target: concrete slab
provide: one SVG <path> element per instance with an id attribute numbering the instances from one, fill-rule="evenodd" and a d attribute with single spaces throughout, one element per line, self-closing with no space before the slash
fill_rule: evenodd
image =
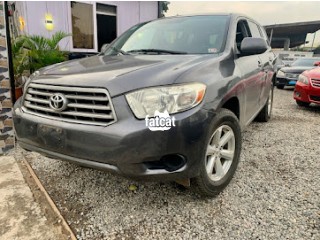
<path id="1" fill-rule="evenodd" d="M 2 156 L 0 159 L 0 240 L 15 239 L 27 240 L 36 239 L 66 239 L 66 237 L 61 231 L 61 227 L 54 224 L 47 219 L 39 204 L 35 200 L 31 190 L 25 180 L 15 159 L 9 156 Z"/>

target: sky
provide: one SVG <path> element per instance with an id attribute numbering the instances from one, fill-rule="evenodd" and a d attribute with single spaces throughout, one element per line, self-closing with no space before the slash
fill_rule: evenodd
<path id="1" fill-rule="evenodd" d="M 267 25 L 285 23 L 289 23 L 320 20 L 320 1 L 269 1 L 247 1 L 249 2 L 241 1 L 204 1 L 171 1 L 169 5 L 169 9 L 165 15 L 167 16 L 184 15 L 202 13 L 210 13 L 233 12 L 246 14 L 257 21 L 262 25 Z M 315 45 L 316 46 L 320 44 L 320 31 L 316 32 Z M 311 46 L 314 34 L 308 34 L 307 39 L 306 40 L 310 42 L 305 46 Z"/>

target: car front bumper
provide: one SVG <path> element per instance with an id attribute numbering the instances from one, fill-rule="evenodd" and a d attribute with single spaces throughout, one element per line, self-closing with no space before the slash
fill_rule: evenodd
<path id="1" fill-rule="evenodd" d="M 109 170 L 131 178 L 155 180 L 175 180 L 194 177 L 198 175 L 200 165 L 205 154 L 205 146 L 208 136 L 207 130 L 216 113 L 204 109 L 200 106 L 185 112 L 175 114 L 175 126 L 166 131 L 150 131 L 146 126 L 144 120 L 139 120 L 134 117 L 123 96 L 113 98 L 113 105 L 118 106 L 116 110 L 118 119 L 117 123 L 107 126 L 96 126 L 73 123 L 54 120 L 26 113 L 21 108 L 21 98 L 15 105 L 13 115 L 15 131 L 19 144 L 26 149 L 38 152 L 44 155 L 76 163 L 85 166 L 105 170 Z M 174 168 L 166 167 L 172 163 Z"/>
<path id="2" fill-rule="evenodd" d="M 297 81 L 297 78 L 278 78 L 277 76 L 276 81 L 276 85 L 292 86 L 296 86 L 295 85 Z"/>
<path id="3" fill-rule="evenodd" d="M 297 100 L 304 102 L 319 104 L 320 104 L 320 88 L 316 88 L 309 85 L 304 84 L 300 82 L 297 82 L 294 92 L 294 99 Z"/>

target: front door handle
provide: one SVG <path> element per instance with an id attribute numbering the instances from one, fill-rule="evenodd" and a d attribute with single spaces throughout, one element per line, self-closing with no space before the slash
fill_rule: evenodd
<path id="1" fill-rule="evenodd" d="M 262 68 L 262 63 L 259 59 L 258 62 L 258 67 Z"/>

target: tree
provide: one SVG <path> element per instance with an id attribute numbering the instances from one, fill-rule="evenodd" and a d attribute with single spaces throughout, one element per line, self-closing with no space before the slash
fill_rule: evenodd
<path id="1" fill-rule="evenodd" d="M 20 36 L 14 39 L 12 45 L 14 68 L 17 75 L 22 74 L 24 70 L 29 70 L 32 72 L 40 68 L 53 64 L 61 62 L 66 60 L 66 56 L 65 52 L 59 50 L 59 42 L 64 38 L 70 35 L 60 31 L 54 34 L 51 38 L 47 38 L 42 36 L 37 35 L 33 35 L 29 36 L 25 35 Z"/>
<path id="2" fill-rule="evenodd" d="M 54 34 L 51 38 L 47 38 L 42 36 L 37 35 L 27 36 L 21 36 L 24 42 L 23 47 L 28 50 L 29 64 L 29 68 L 31 72 L 46 66 L 65 61 L 66 60 L 66 56 L 65 52 L 60 51 L 59 47 L 59 43 L 61 40 L 70 35 L 60 31 Z"/>
<path id="3" fill-rule="evenodd" d="M 14 39 L 12 43 L 12 50 L 13 60 L 14 74 L 17 87 L 18 86 L 23 84 L 22 76 L 26 75 L 26 72 L 31 73 L 43 67 L 57 63 L 67 60 L 66 52 L 60 51 L 59 46 L 59 42 L 64 38 L 70 35 L 60 31 L 53 34 L 52 38 L 48 38 L 41 36 L 37 35 L 33 35 L 29 36 L 25 35 L 20 36 Z"/>
<path id="4" fill-rule="evenodd" d="M 164 17 L 164 13 L 165 13 L 167 12 L 169 8 L 168 5 L 171 3 L 167 1 L 160 1 L 159 4 L 159 17 Z"/>

